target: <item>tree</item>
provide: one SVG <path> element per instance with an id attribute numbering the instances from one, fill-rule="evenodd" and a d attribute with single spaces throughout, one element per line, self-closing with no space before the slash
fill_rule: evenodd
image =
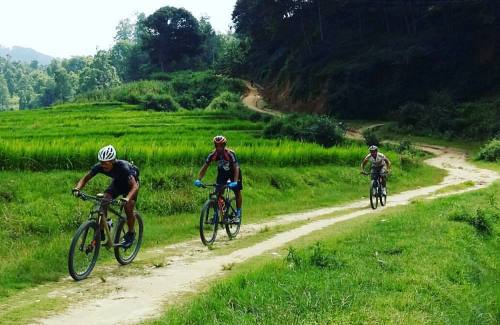
<path id="1" fill-rule="evenodd" d="M 161 8 L 144 20 L 145 32 L 142 36 L 141 44 L 148 53 L 153 63 L 158 65 L 161 71 L 167 71 L 169 67 L 173 62 L 182 60 L 186 57 L 192 57 L 196 55 L 200 52 L 201 38 L 198 21 L 190 12 L 182 8 L 166 7 Z"/>
<path id="2" fill-rule="evenodd" d="M 132 56 L 136 53 L 134 49 L 137 45 L 130 41 L 126 40 L 121 40 L 114 45 L 110 51 L 110 60 L 111 64 L 115 67 L 120 79 L 125 81 L 129 81 L 133 80 L 132 76 L 133 74 L 130 70 Z"/>
<path id="3" fill-rule="evenodd" d="M 199 24 L 200 32 L 202 39 L 201 48 L 201 52 L 200 56 L 202 63 L 206 66 L 213 67 L 220 53 L 223 41 L 221 36 L 216 33 L 211 25 L 208 17 L 204 16 L 200 18 Z"/>
<path id="4" fill-rule="evenodd" d="M 74 56 L 76 57 L 72 57 L 69 59 L 64 59 L 61 63 L 64 68 L 69 72 L 77 73 L 81 72 L 84 68 L 90 65 L 92 61 L 92 57 L 88 56 Z"/>
<path id="5" fill-rule="evenodd" d="M 19 81 L 18 86 L 17 93 L 19 97 L 19 108 L 22 109 L 27 109 L 32 107 L 33 101 L 37 98 L 32 86 L 33 82 L 33 81 L 29 75 L 23 75 L 21 79 Z"/>
<path id="6" fill-rule="evenodd" d="M 69 72 L 62 66 L 61 61 L 53 60 L 49 66 L 48 65 L 47 71 L 54 81 L 54 88 L 53 93 L 55 97 L 53 101 L 67 101 L 73 97 L 76 91 L 78 84 L 78 79 L 77 74 L 71 71 Z"/>
<path id="7" fill-rule="evenodd" d="M 231 34 L 221 37 L 221 49 L 215 67 L 218 72 L 228 75 L 240 75 L 244 73 L 246 64 L 248 49 L 248 42 L 240 39 Z"/>
<path id="8" fill-rule="evenodd" d="M 79 77 L 80 85 L 80 91 L 82 92 L 103 89 L 113 87 L 119 85 L 121 82 L 115 67 L 111 64 L 109 54 L 105 51 L 101 50 L 96 53 L 91 64 L 83 70 Z"/>
<path id="9" fill-rule="evenodd" d="M 0 108 L 7 108 L 8 106 L 10 95 L 5 78 L 4 79 L 3 74 L 0 73 Z"/>
<path id="10" fill-rule="evenodd" d="M 129 18 L 126 18 L 121 20 L 116 28 L 116 33 L 114 37 L 115 42 L 126 41 L 133 41 L 134 39 L 134 33 L 135 27 L 131 22 Z"/>

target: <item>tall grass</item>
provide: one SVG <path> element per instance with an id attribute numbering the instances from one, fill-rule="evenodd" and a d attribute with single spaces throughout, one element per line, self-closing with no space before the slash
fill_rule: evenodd
<path id="1" fill-rule="evenodd" d="M 62 169 L 83 169 L 95 162 L 96 153 L 99 148 L 110 143 L 117 147 L 119 158 L 132 160 L 137 164 L 143 166 L 158 166 L 166 164 L 199 165 L 212 148 L 211 139 L 215 134 L 225 134 L 228 138 L 230 147 L 235 149 L 242 163 L 247 164 L 278 166 L 320 165 L 328 164 L 355 165 L 362 159 L 365 150 L 362 146 L 346 145 L 326 149 L 316 144 L 287 140 L 261 138 L 264 123 L 240 120 L 232 110 L 184 111 L 168 114 L 157 112 L 144 112 L 132 106 L 112 106 L 90 107 L 84 104 L 78 105 L 73 104 L 56 107 L 51 109 L 10 113 L 1 113 L 2 123 L 0 127 L 0 169 L 18 169 L 39 170 Z"/>

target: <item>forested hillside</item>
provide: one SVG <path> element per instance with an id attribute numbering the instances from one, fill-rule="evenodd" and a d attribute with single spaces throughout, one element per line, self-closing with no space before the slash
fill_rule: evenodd
<path id="1" fill-rule="evenodd" d="M 332 114 L 353 118 L 398 118 L 402 125 L 414 125 L 414 119 L 420 119 L 423 125 L 417 125 L 437 133 L 466 128 L 477 122 L 498 120 L 500 104 L 496 98 L 500 83 L 500 2 L 487 0 L 479 1 L 410 1 L 386 0 L 364 1 L 286 0 L 273 1 L 257 0 L 238 0 L 233 15 L 237 33 L 244 40 L 247 57 L 247 73 L 263 84 L 268 98 L 275 106 L 289 110 Z M 491 136 L 500 130 L 499 124 L 486 126 L 485 136 Z M 481 130 L 471 130 L 468 135 L 482 137 Z M 460 104 L 475 101 L 482 97 L 482 102 L 471 106 Z"/>

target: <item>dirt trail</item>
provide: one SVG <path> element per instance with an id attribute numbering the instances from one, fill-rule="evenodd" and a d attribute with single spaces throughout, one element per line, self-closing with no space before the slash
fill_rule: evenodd
<path id="1" fill-rule="evenodd" d="M 216 255 L 216 251 L 211 251 L 204 247 L 198 240 L 186 242 L 155 249 L 139 254 L 138 261 L 144 256 L 154 255 L 163 260 L 166 266 L 151 269 L 138 275 L 122 276 L 111 276 L 103 283 L 94 277 L 76 285 L 70 280 L 62 280 L 61 289 L 51 292 L 49 296 L 56 297 L 77 296 L 82 298 L 61 313 L 35 322 L 45 324 L 132 324 L 143 320 L 160 316 L 166 304 L 172 303 L 185 293 L 194 292 L 208 283 L 214 278 L 222 274 L 224 266 L 240 263 L 257 256 L 270 253 L 297 239 L 334 224 L 377 212 L 391 207 L 409 204 L 411 200 L 420 197 L 428 199 L 484 188 L 500 178 L 500 174 L 493 171 L 477 168 L 466 161 L 465 153 L 455 150 L 434 146 L 421 146 L 425 150 L 434 153 L 436 157 L 426 160 L 427 164 L 447 170 L 448 174 L 440 184 L 411 190 L 390 196 L 388 200 L 388 207 L 372 210 L 366 199 L 339 206 L 306 212 L 283 215 L 263 224 L 244 225 L 242 235 L 237 241 L 223 241 L 219 238 L 218 245 L 233 245 L 243 238 L 257 233 L 264 227 L 288 224 L 298 221 L 306 221 L 320 217 L 325 217 L 277 234 L 270 238 L 244 248 L 237 249 L 226 255 Z M 471 180 L 475 185 L 463 190 L 436 194 L 438 190 L 453 185 L 459 184 Z M 104 286 L 104 293 L 97 298 L 89 294 L 98 289 L 102 291 Z M 346 214 L 328 218 L 329 214 L 345 210 Z M 172 251 L 180 253 L 172 257 Z M 349 209 L 359 209 L 354 212 Z"/>
<path id="2" fill-rule="evenodd" d="M 258 90 L 257 86 L 252 86 L 250 82 L 246 81 L 245 80 L 245 84 L 247 88 L 247 93 L 242 98 L 243 103 L 250 109 L 257 112 L 274 116 L 281 116 L 282 114 L 281 112 L 270 110 L 265 108 L 265 103 L 263 99 Z"/>

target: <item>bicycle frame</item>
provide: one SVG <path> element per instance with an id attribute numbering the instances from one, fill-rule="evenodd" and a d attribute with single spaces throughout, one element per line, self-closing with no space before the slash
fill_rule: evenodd
<path id="1" fill-rule="evenodd" d="M 227 184 L 222 186 L 219 192 L 217 188 L 221 186 L 221 185 L 215 184 L 203 184 L 202 187 L 205 188 L 210 187 L 214 187 L 214 192 L 209 193 L 209 199 L 215 201 L 213 202 L 217 204 L 220 214 L 223 218 L 219 218 L 218 222 L 223 225 L 227 221 L 227 217 L 231 212 L 234 213 L 236 212 L 230 202 L 230 193 L 231 189 L 229 188 Z"/>
<path id="2" fill-rule="evenodd" d="M 123 214 L 124 204 L 117 200 L 113 199 L 111 200 L 107 199 L 102 195 L 92 196 L 81 192 L 80 197 L 83 201 L 93 200 L 94 203 L 90 210 L 88 220 L 96 220 L 97 224 L 103 229 L 106 236 L 106 242 L 102 244 L 109 249 L 121 245 L 119 244 L 113 244 L 112 239 L 117 228 L 116 227 L 112 235 L 109 226 L 107 222 L 110 218 L 108 216 L 110 212 L 115 215 L 118 219 L 115 224 L 118 225 L 119 219 L 127 219 Z M 112 207 L 114 206 L 120 206 L 119 210 Z M 106 208 L 108 214 L 104 213 Z M 85 234 L 83 239 L 85 239 L 87 234 Z"/>

